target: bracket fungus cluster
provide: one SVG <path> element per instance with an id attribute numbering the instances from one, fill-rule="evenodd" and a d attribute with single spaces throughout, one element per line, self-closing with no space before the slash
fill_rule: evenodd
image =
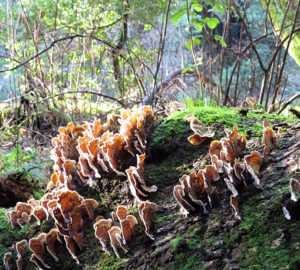
<path id="1" fill-rule="evenodd" d="M 102 174 L 114 173 L 121 176 L 125 176 L 124 170 L 128 168 L 128 161 L 135 159 L 136 155 L 145 153 L 147 139 L 149 136 L 151 127 L 154 120 L 154 116 L 150 107 L 146 106 L 140 109 L 132 110 L 129 109 L 121 111 L 120 115 L 111 115 L 103 126 L 99 120 L 95 120 L 93 124 L 87 124 L 75 127 L 72 122 L 65 127 L 59 128 L 59 133 L 57 137 L 53 138 L 52 143 L 54 147 L 51 156 L 55 163 L 53 167 L 54 171 L 47 189 L 49 189 L 53 186 L 66 186 L 70 189 L 76 189 L 77 185 L 86 184 L 92 185 L 94 178 L 101 178 Z"/>
<path id="2" fill-rule="evenodd" d="M 290 178 L 289 184 L 290 192 L 291 195 L 290 200 L 294 203 L 288 203 L 289 208 L 291 208 L 290 211 L 288 210 L 286 206 L 284 206 L 282 207 L 283 213 L 286 219 L 291 220 L 293 216 L 298 216 L 297 214 L 299 211 L 299 204 L 298 199 L 299 201 L 300 187 L 300 182 L 295 178 Z"/>
<path id="3" fill-rule="evenodd" d="M 66 187 L 61 189 L 54 189 L 50 192 L 46 193 L 40 200 L 29 200 L 25 203 L 17 203 L 16 209 L 6 213 L 9 221 L 13 227 L 18 225 L 21 226 L 26 222 L 32 223 L 37 221 L 38 225 L 44 220 L 51 218 L 54 220 L 56 228 L 52 229 L 48 234 L 42 234 L 35 238 L 31 238 L 29 241 L 29 247 L 33 254 L 34 255 L 33 260 L 36 264 L 41 264 L 47 267 L 43 260 L 43 257 L 45 253 L 44 246 L 45 242 L 47 245 L 47 249 L 55 261 L 59 261 L 53 248 L 57 239 L 61 244 L 64 237 L 67 247 L 72 257 L 78 262 L 75 254 L 77 246 L 81 251 L 83 247 L 83 220 L 86 219 L 93 220 L 95 211 L 98 205 L 97 201 L 93 199 L 85 199 L 75 191 L 69 190 Z M 26 219 L 19 220 L 18 216 L 26 216 Z M 42 251 L 42 255 L 37 253 Z"/>
<path id="4" fill-rule="evenodd" d="M 132 215 L 128 215 L 128 211 L 126 206 L 119 205 L 116 213 L 114 212 L 113 216 L 114 220 L 110 218 L 111 219 L 105 219 L 100 216 L 94 225 L 95 235 L 99 240 L 102 246 L 102 250 L 107 253 L 110 254 L 107 248 L 107 243 L 109 237 L 110 243 L 114 251 L 115 255 L 119 258 L 118 247 L 122 248 L 125 253 L 129 251 L 128 246 L 134 237 L 136 233 L 138 222 L 136 218 Z M 119 220 L 120 227 L 112 224 Z"/>
<path id="5" fill-rule="evenodd" d="M 129 184 L 130 189 L 131 193 L 135 200 L 135 203 L 140 203 L 143 199 L 147 198 L 149 193 L 157 191 L 157 187 L 154 185 L 150 187 L 147 187 L 143 176 L 144 168 L 144 162 L 146 157 L 144 153 L 143 155 L 137 155 L 137 165 L 136 167 L 132 166 L 129 167 L 131 168 L 126 169 L 126 173 L 128 178 Z"/>
<path id="6" fill-rule="evenodd" d="M 173 101 L 169 103 L 168 103 L 165 110 L 165 113 L 169 116 L 175 112 L 182 111 L 186 109 L 186 105 L 183 103 L 177 101 Z"/>
<path id="7" fill-rule="evenodd" d="M 173 194 L 179 205 L 184 215 L 186 215 L 200 207 L 204 213 L 207 213 L 207 207 L 213 207 L 221 198 L 222 194 L 229 194 L 223 192 L 225 187 L 230 193 L 229 201 L 237 218 L 240 218 L 238 206 L 239 193 L 244 189 L 247 189 L 251 183 L 258 189 L 262 189 L 258 176 L 263 160 L 259 152 L 255 151 L 241 158 L 246 146 L 246 140 L 245 136 L 239 137 L 236 125 L 233 130 L 225 129 L 227 138 L 223 138 L 219 141 L 215 140 L 210 143 L 209 153 L 211 160 L 211 165 L 207 165 L 204 169 L 200 169 L 197 173 L 195 171 L 188 175 L 183 175 L 179 180 L 181 184 L 174 187 Z"/>
<path id="8" fill-rule="evenodd" d="M 263 134 L 262 143 L 264 146 L 264 156 L 267 157 L 271 150 L 276 148 L 277 144 L 277 141 L 276 134 L 273 129 L 270 123 L 265 119 L 264 121 L 263 119 Z M 282 129 L 280 129 L 279 132 L 280 135 L 282 133 Z"/>
<path id="9" fill-rule="evenodd" d="M 126 254 L 129 249 L 129 245 L 137 233 L 138 221 L 133 215 L 128 215 L 128 210 L 126 206 L 119 205 L 116 212 L 111 213 L 112 218 L 105 219 L 101 216 L 97 217 L 94 225 L 95 235 L 99 240 L 102 246 L 102 250 L 107 253 L 110 254 L 107 248 L 107 242 L 110 238 L 110 244 L 114 251 L 115 255 L 119 258 L 120 256 L 118 250 L 120 247 Z M 138 208 L 140 217 L 144 224 L 145 228 L 145 233 L 152 239 L 154 239 L 153 235 L 150 232 L 151 223 L 154 217 L 157 208 L 157 204 L 147 201 L 145 202 L 141 202 Z M 115 224 L 118 222 L 120 224 Z"/>
<path id="10" fill-rule="evenodd" d="M 118 245 L 125 250 L 128 250 L 127 246 L 135 235 L 137 225 L 137 221 L 133 215 L 127 215 L 127 207 L 119 207 L 116 215 L 120 223 L 120 227 L 112 226 L 112 220 L 101 217 L 94 218 L 98 202 L 93 199 L 86 199 L 79 194 L 82 187 L 88 187 L 96 183 L 96 179 L 106 176 L 120 176 L 125 182 L 127 174 L 131 193 L 141 208 L 140 215 L 145 225 L 147 235 L 151 237 L 150 230 L 151 221 L 154 216 L 157 206 L 153 203 L 142 201 L 147 197 L 149 192 L 153 192 L 157 190 L 156 186 L 147 187 L 143 177 L 146 145 L 154 119 L 153 113 L 150 107 L 146 106 L 139 109 L 132 110 L 128 109 L 121 111 L 120 115 L 110 115 L 103 126 L 98 119 L 92 124 L 87 123 L 81 126 L 75 126 L 71 122 L 65 127 L 60 127 L 58 136 L 52 139 L 53 149 L 50 154 L 54 162 L 53 169 L 54 171 L 47 186 L 47 191 L 40 200 L 31 199 L 26 202 L 18 202 L 14 209 L 5 213 L 13 228 L 21 227 L 26 223 L 30 224 L 36 222 L 39 226 L 44 220 L 53 219 L 55 227 L 47 233 L 42 233 L 28 240 L 28 246 L 32 253 L 30 260 L 36 264 L 39 269 L 50 268 L 44 257 L 47 251 L 57 263 L 59 259 L 55 251 L 55 245 L 59 243 L 65 246 L 73 259 L 80 264 L 76 254 L 84 248 L 84 235 L 85 223 L 94 221 L 95 236 L 100 240 L 103 250 L 108 253 L 106 242 L 109 237 L 114 251 L 118 257 L 117 249 Z M 24 251 L 27 241 L 17 243 L 18 260 L 17 261 L 18 269 L 22 269 Z M 11 255 L 9 251 L 3 259 L 7 269 L 9 269 Z M 131 166 L 136 161 L 137 167 Z"/>
<path id="11" fill-rule="evenodd" d="M 208 138 L 209 138 L 213 137 L 215 133 L 209 128 L 204 125 L 201 121 L 192 114 L 188 114 L 184 119 L 189 122 L 190 122 L 190 127 L 194 134 L 188 137 L 188 141 L 192 144 L 194 145 L 198 145 L 202 143 Z"/>
<path id="12" fill-rule="evenodd" d="M 247 97 L 241 104 L 242 110 L 248 112 L 249 110 L 253 110 L 255 108 L 256 104 L 256 100 L 252 97 Z"/>

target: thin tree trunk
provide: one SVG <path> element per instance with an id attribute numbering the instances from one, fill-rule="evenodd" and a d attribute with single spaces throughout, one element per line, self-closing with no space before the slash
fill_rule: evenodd
<path id="1" fill-rule="evenodd" d="M 271 108 L 274 108 L 276 98 L 280 87 L 280 83 L 285 65 L 288 52 L 292 39 L 296 24 L 300 6 L 300 0 L 298 2 L 297 8 L 294 19 L 293 24 L 286 49 L 281 66 L 277 80 L 275 85 L 276 89 L 275 89 L 272 101 Z"/>
<path id="2" fill-rule="evenodd" d="M 291 103 L 295 100 L 299 98 L 300 98 L 300 91 L 293 96 L 281 106 L 282 107 L 278 110 L 278 114 L 279 114 Z"/>
<path id="3" fill-rule="evenodd" d="M 123 77 L 121 72 L 119 60 L 118 56 L 121 51 L 124 47 L 125 44 L 127 40 L 128 26 L 128 15 L 127 8 L 129 5 L 129 0 L 126 0 L 126 4 L 125 9 L 124 7 L 125 12 L 123 12 L 123 22 L 122 29 L 118 43 L 116 46 L 116 50 L 112 50 L 112 58 L 114 74 L 114 77 L 117 82 L 118 86 L 118 91 L 121 98 L 123 95 L 124 90 L 123 83 Z"/>
<path id="4" fill-rule="evenodd" d="M 224 47 L 222 46 L 220 57 L 220 62 L 221 66 L 220 71 L 219 83 L 217 97 L 217 105 L 220 105 L 221 94 L 222 90 L 222 81 L 224 62 Z M 231 0 L 228 1 L 228 2 L 226 22 L 224 26 L 222 39 L 223 39 L 226 43 L 228 38 L 228 34 L 230 19 L 230 12 Z"/>
<path id="5" fill-rule="evenodd" d="M 269 101 L 269 97 L 272 83 L 274 71 L 275 63 L 275 58 L 274 60 L 271 67 L 271 72 L 270 72 L 268 85 L 266 98 L 265 103 L 265 110 L 267 110 Z"/>

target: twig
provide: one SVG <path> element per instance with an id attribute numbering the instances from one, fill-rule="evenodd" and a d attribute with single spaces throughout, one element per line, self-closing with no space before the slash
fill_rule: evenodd
<path id="1" fill-rule="evenodd" d="M 150 103 L 152 103 L 154 97 L 154 93 L 155 93 L 154 89 L 157 88 L 157 78 L 160 67 L 161 62 L 162 60 L 164 48 L 166 36 L 167 26 L 169 13 L 170 9 L 170 5 L 172 1 L 173 0 L 169 0 L 168 3 L 166 13 L 165 21 L 163 27 L 162 33 L 160 41 L 160 48 L 157 62 L 156 69 L 154 76 L 154 84 L 153 91 L 151 91 L 152 94 L 150 98 Z"/>
<path id="2" fill-rule="evenodd" d="M 92 94 L 100 96 L 105 98 L 110 99 L 118 103 L 123 106 L 124 106 L 124 103 L 121 101 L 111 96 L 104 94 L 92 91 L 66 91 L 68 92 L 64 92 L 53 95 L 42 99 L 37 101 L 36 103 L 39 103 L 53 98 L 58 96 L 62 96 L 66 94 L 78 94 L 76 93 L 83 94 Z M 2 101 L 2 103 L 6 103 L 14 100 L 19 99 L 26 96 L 30 94 L 31 93 L 26 93 L 28 94 L 17 97 L 13 99 Z"/>

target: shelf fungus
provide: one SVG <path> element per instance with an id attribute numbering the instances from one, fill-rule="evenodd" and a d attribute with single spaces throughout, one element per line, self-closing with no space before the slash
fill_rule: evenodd
<path id="1" fill-rule="evenodd" d="M 45 233 L 41 233 L 35 238 L 31 238 L 29 241 L 29 248 L 33 253 L 33 254 L 36 258 L 35 262 L 39 268 L 41 263 L 43 266 L 44 267 L 49 269 L 51 267 L 44 262 L 44 258 L 46 253 L 45 251 L 44 244 L 46 239 L 46 235 Z M 37 264 L 36 260 L 40 262 L 40 264 Z"/>
<path id="2" fill-rule="evenodd" d="M 210 138 L 214 136 L 215 132 L 213 132 L 210 128 L 206 127 L 205 126 L 201 121 L 192 114 L 188 114 L 184 119 L 189 122 L 190 122 L 190 127 L 194 134 L 188 137 L 188 141 L 192 144 L 194 145 L 198 145 L 202 143 L 208 138 Z"/>
<path id="3" fill-rule="evenodd" d="M 115 254 L 119 259 L 120 257 L 118 251 L 118 247 L 121 247 L 124 251 L 126 253 L 128 252 L 128 248 L 123 244 L 122 237 L 122 232 L 120 228 L 121 227 L 114 226 L 109 229 L 108 233 L 110 240 L 110 242 Z"/>
<path id="4" fill-rule="evenodd" d="M 214 167 L 218 173 L 223 173 L 223 161 L 219 159 L 217 155 L 216 154 L 212 154 L 214 155 L 211 155 L 211 162 Z"/>
<path id="5" fill-rule="evenodd" d="M 244 149 L 245 151 L 246 145 L 246 138 L 244 135 L 240 137 L 239 138 L 237 126 L 234 126 L 232 131 L 228 129 L 225 129 L 225 132 L 230 143 L 234 153 L 234 157 L 239 157 L 242 153 Z"/>
<path id="6" fill-rule="evenodd" d="M 24 253 L 25 253 L 25 248 L 27 245 L 27 240 L 25 239 L 23 240 L 22 240 L 16 243 L 17 258 L 16 262 L 17 266 L 17 269 L 20 270 L 22 269 Z"/>
<path id="7" fill-rule="evenodd" d="M 184 187 L 181 185 L 176 185 L 175 187 L 174 185 L 173 195 L 180 206 L 180 211 L 184 214 L 182 215 L 187 216 L 191 211 L 195 211 L 194 205 L 193 207 L 191 203 L 187 193 L 184 191 Z"/>
<path id="8" fill-rule="evenodd" d="M 154 185 L 150 186 L 152 187 L 147 187 L 145 181 L 143 177 L 144 165 L 144 161 L 146 157 L 144 153 L 143 155 L 137 155 L 137 167 L 131 166 L 130 167 L 130 168 L 126 170 L 127 177 L 129 182 L 129 186 L 131 193 L 135 199 L 135 202 L 139 202 L 148 197 L 148 194 L 152 192 L 156 192 L 158 188 Z"/>
<path id="9" fill-rule="evenodd" d="M 265 147 L 264 150 L 264 155 L 267 157 L 271 150 L 276 148 L 277 142 L 276 135 L 270 123 L 265 119 L 264 121 L 263 119 L 263 134 L 262 143 Z"/>
<path id="10" fill-rule="evenodd" d="M 199 170 L 199 173 L 193 172 L 189 175 L 183 175 L 179 180 L 181 184 L 174 187 L 173 194 L 175 198 L 179 204 L 184 215 L 188 215 L 191 211 L 195 211 L 197 207 L 201 207 L 203 210 L 204 215 L 207 213 L 206 206 L 206 202 L 209 202 L 211 205 L 211 198 L 213 193 L 215 189 L 211 184 L 211 180 L 214 181 L 209 177 L 209 173 L 205 178 L 203 170 Z"/>
<path id="11" fill-rule="evenodd" d="M 12 253 L 10 252 L 6 252 L 4 255 L 3 259 L 3 263 L 6 269 L 7 270 L 11 270 L 10 263 L 12 257 Z"/>
<path id="12" fill-rule="evenodd" d="M 106 244 L 109 237 L 108 231 L 109 231 L 112 225 L 112 219 L 106 219 L 100 218 L 93 226 L 95 231 L 95 235 L 97 239 L 99 239 L 100 242 L 102 246 L 102 250 L 107 253 L 110 254 L 110 253 L 107 249 L 107 244 Z"/>
<path id="13" fill-rule="evenodd" d="M 48 189 L 57 186 L 63 185 L 71 189 L 75 189 L 79 185 L 93 185 L 94 178 L 101 178 L 101 174 L 106 174 L 112 172 L 120 176 L 125 176 L 125 170 L 136 155 L 145 153 L 146 145 L 154 120 L 154 116 L 150 107 L 146 106 L 132 110 L 129 109 L 121 111 L 120 115 L 109 115 L 106 122 L 102 125 L 100 120 L 95 120 L 94 123 L 88 123 L 82 126 L 75 127 L 72 122 L 65 127 L 60 127 L 58 136 L 52 139 L 52 144 L 54 148 L 51 152 L 51 158 L 55 161 L 53 166 L 54 174 L 51 181 L 48 185 Z"/>
<path id="14" fill-rule="evenodd" d="M 230 198 L 230 205 L 232 206 L 234 213 L 235 217 L 239 219 L 241 219 L 239 212 L 238 203 L 238 196 L 231 195 Z"/>
<path id="15" fill-rule="evenodd" d="M 291 200 L 295 201 L 296 203 L 298 200 L 298 196 L 297 196 L 300 192 L 300 184 L 298 180 L 294 178 L 291 178 L 289 184 L 290 184 L 291 196 Z"/>
<path id="16" fill-rule="evenodd" d="M 195 171 L 187 175 L 183 175 L 179 180 L 181 184 L 174 187 L 173 194 L 178 203 L 183 214 L 186 215 L 200 207 L 203 209 L 203 213 L 207 213 L 206 207 L 207 203 L 212 208 L 218 200 L 227 199 L 228 194 L 227 189 L 231 194 L 229 200 L 230 205 L 233 209 L 235 218 L 240 219 L 240 214 L 238 206 L 239 193 L 248 188 L 248 184 L 253 184 L 257 189 L 262 189 L 258 176 L 263 160 L 259 152 L 255 151 L 243 158 L 241 157 L 246 147 L 246 140 L 245 136 L 239 136 L 237 127 L 234 125 L 233 130 L 225 129 L 226 137 L 228 138 L 223 138 L 219 141 L 215 140 L 211 142 L 209 150 L 211 165 L 206 165 L 205 169 L 200 169 L 197 174 Z M 193 115 L 187 115 L 187 121 L 193 119 Z M 224 193 L 224 182 L 226 184 Z M 224 181 L 219 180 L 224 178 Z"/>
<path id="17" fill-rule="evenodd" d="M 48 233 L 47 233 L 45 241 L 47 245 L 46 247 L 48 252 L 49 252 L 56 262 L 60 261 L 59 260 L 54 249 L 55 247 L 56 242 L 59 241 L 60 243 L 63 241 L 61 241 L 58 229 L 53 229 Z"/>
<path id="18" fill-rule="evenodd" d="M 257 175 L 259 174 L 259 171 L 261 166 L 263 162 L 263 158 L 262 157 L 258 151 L 252 151 L 250 155 L 246 155 L 245 158 L 244 158 L 247 171 L 250 173 L 254 182 L 255 187 L 259 189 L 263 189 L 261 185 L 260 186 L 260 181 Z"/>
<path id="19" fill-rule="evenodd" d="M 78 266 L 80 263 L 76 255 L 76 242 L 73 238 L 66 235 L 64 237 L 64 241 L 65 239 L 67 249 L 72 257 L 75 261 Z"/>
<path id="20" fill-rule="evenodd" d="M 147 197 L 149 192 L 157 191 L 157 186 L 147 187 L 143 177 L 146 145 L 154 122 L 154 114 L 149 106 L 145 106 L 138 109 L 122 109 L 120 115 L 109 115 L 106 122 L 102 125 L 100 120 L 96 120 L 92 123 L 86 123 L 81 126 L 76 126 L 71 122 L 65 127 L 59 127 L 57 136 L 52 139 L 51 158 L 54 162 L 52 175 L 47 185 L 47 190 L 40 200 L 31 199 L 26 202 L 18 202 L 14 209 L 5 213 L 12 227 L 22 226 L 27 223 L 37 222 L 40 226 L 43 220 L 52 219 L 55 225 L 48 233 L 42 233 L 29 240 L 29 248 L 33 253 L 30 260 L 36 264 L 39 269 L 49 268 L 45 261 L 46 248 L 56 262 L 59 260 L 54 249 L 57 241 L 65 245 L 74 260 L 79 264 L 76 252 L 83 250 L 85 223 L 93 221 L 99 203 L 93 199 L 86 199 L 79 194 L 84 193 L 86 187 L 94 185 L 96 178 L 100 179 L 103 174 L 109 178 L 116 175 L 121 176 L 124 181 L 127 174 L 130 184 L 130 189 L 135 199 L 139 202 Z M 116 214 L 112 215 L 115 221 L 119 220 L 120 227 L 112 226 L 112 219 L 105 220 L 101 215 L 97 217 L 94 224 L 95 236 L 99 239 L 103 250 L 107 253 L 106 242 L 109 237 L 116 255 L 119 256 L 117 250 L 119 246 L 125 251 L 129 251 L 127 245 L 131 242 L 135 235 L 138 223 L 137 219 L 133 216 L 129 215 L 126 206 L 119 206 Z M 22 261 L 22 250 L 21 246 L 26 240 L 17 243 L 19 269 L 21 269 Z M 151 210 L 142 213 L 146 218 L 145 224 L 150 228 L 147 217 L 151 217 Z M 4 259 L 8 267 L 9 253 Z M 136 159 L 137 167 L 132 166 Z"/>
<path id="21" fill-rule="evenodd" d="M 128 215 L 127 217 L 120 222 L 122 233 L 123 240 L 123 244 L 126 245 L 130 243 L 136 234 L 138 223 L 137 219 L 132 215 Z"/>
<path id="22" fill-rule="evenodd" d="M 122 205 L 118 205 L 116 213 L 116 215 L 119 221 L 120 222 L 125 219 L 128 213 L 127 207 Z"/>
<path id="23" fill-rule="evenodd" d="M 138 207 L 140 217 L 143 222 L 145 228 L 145 232 L 147 236 L 153 240 L 154 240 L 154 236 L 152 235 L 150 231 L 152 220 L 154 219 L 157 208 L 157 204 L 154 203 L 147 200 L 148 201 L 141 202 Z"/>

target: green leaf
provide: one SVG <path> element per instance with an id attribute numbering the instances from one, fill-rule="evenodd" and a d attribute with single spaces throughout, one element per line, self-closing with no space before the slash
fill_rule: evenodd
<path id="1" fill-rule="evenodd" d="M 204 8 L 197 3 L 192 5 L 192 9 L 193 9 L 197 12 L 201 12 L 203 9 Z"/>
<path id="2" fill-rule="evenodd" d="M 192 50 L 192 45 L 195 46 L 193 45 L 200 44 L 200 39 L 194 38 L 193 40 L 189 40 L 186 44 L 186 47 L 190 50 Z"/>
<path id="3" fill-rule="evenodd" d="M 186 44 L 185 44 L 188 50 L 191 50 L 192 46 L 192 43 L 190 39 Z"/>
<path id="4" fill-rule="evenodd" d="M 194 71 L 195 67 L 188 67 L 184 69 L 181 73 L 183 74 L 187 72 L 188 71 L 192 71 L 190 72 Z"/>
<path id="5" fill-rule="evenodd" d="M 170 16 L 171 21 L 175 22 L 181 19 L 182 16 L 185 15 L 186 11 L 186 8 L 184 7 L 180 9 L 176 12 Z"/>
<path id="6" fill-rule="evenodd" d="M 205 17 L 202 21 L 207 24 L 207 26 L 211 29 L 217 28 L 216 27 L 220 22 L 218 19 L 213 17 L 213 18 L 206 17 L 206 19 Z"/>
<path id="7" fill-rule="evenodd" d="M 223 47 L 227 47 L 227 45 L 225 41 L 223 40 L 221 36 L 217 35 L 214 36 L 215 40 L 219 41 L 220 43 Z"/>
<path id="8" fill-rule="evenodd" d="M 213 10 L 215 10 L 220 11 L 223 15 L 225 12 L 223 6 L 220 4 L 216 4 L 213 8 Z"/>
<path id="9" fill-rule="evenodd" d="M 149 24 L 145 24 L 144 27 L 144 31 L 148 31 L 152 29 L 152 26 Z"/>
<path id="10" fill-rule="evenodd" d="M 203 28 L 203 23 L 201 22 L 196 21 L 194 24 L 195 28 L 199 31 L 201 32 Z"/>

